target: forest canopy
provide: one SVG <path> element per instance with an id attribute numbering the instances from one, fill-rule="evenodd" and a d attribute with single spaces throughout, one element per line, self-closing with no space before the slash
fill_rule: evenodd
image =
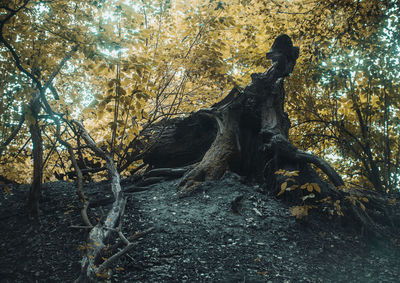
<path id="1" fill-rule="evenodd" d="M 83 229 L 87 242 L 79 248 L 83 253 L 78 282 L 97 282 L 100 277 L 109 279 L 117 260 L 137 245 L 136 240 L 151 232 L 160 232 L 155 224 L 127 237 L 122 226 L 131 194 L 151 190 L 151 185 L 174 179 L 167 187 L 175 186 L 174 201 L 193 193 L 204 184 L 222 182 L 227 175 L 239 188 L 248 183 L 264 199 L 275 196 L 290 204 L 290 213 L 301 223 L 319 212 L 327 218 L 350 223 L 375 236 L 397 236 L 400 160 L 400 2 L 392 0 L 371 1 L 367 0 L 201 0 L 185 1 L 163 0 L 0 0 L 0 186 L 4 191 L 4 200 L 21 188 L 29 192 L 25 207 L 31 224 L 41 224 L 40 198 L 48 193 L 42 184 L 59 180 L 75 182 L 83 226 L 71 225 L 70 229 Z M 244 190 L 224 196 L 230 214 L 240 215 Z M 45 186 L 57 190 L 62 181 Z M 262 213 L 254 206 L 251 211 L 261 217 Z M 14 186 L 9 183 L 29 184 L 29 186 Z"/>
<path id="2" fill-rule="evenodd" d="M 42 170 L 44 182 L 75 178 L 74 168 L 67 149 L 70 145 L 81 169 L 87 170 L 88 178 L 99 180 L 106 177 L 105 162 L 91 152 L 80 137 L 80 130 L 73 121 L 79 121 L 88 131 L 98 147 L 111 152 L 120 175 L 128 176 L 141 166 L 143 154 L 149 147 L 150 127 L 157 122 L 187 115 L 218 102 L 234 87 L 243 87 L 251 81 L 250 74 L 264 71 L 270 64 L 265 58 L 265 54 L 278 34 L 288 34 L 301 51 L 294 71 L 285 84 L 287 96 L 285 108 L 291 120 L 290 140 L 299 148 L 327 159 L 342 176 L 346 183 L 359 188 L 385 192 L 398 191 L 400 162 L 400 57 L 399 2 L 390 0 L 375 1 L 332 0 L 286 1 L 282 0 L 214 1 L 195 0 L 191 1 L 81 0 L 55 1 L 23 0 L 0 0 L 0 175 L 3 180 L 31 184 L 34 180 L 34 144 L 42 144 Z"/>

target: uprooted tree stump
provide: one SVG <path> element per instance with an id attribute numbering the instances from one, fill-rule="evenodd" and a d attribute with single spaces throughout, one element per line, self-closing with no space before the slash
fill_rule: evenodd
<path id="1" fill-rule="evenodd" d="M 368 213 L 378 211 L 387 216 L 387 201 L 384 197 L 371 194 L 367 196 L 355 190 L 344 190 L 344 181 L 329 164 L 321 158 L 298 149 L 289 140 L 290 121 L 284 107 L 285 94 L 283 85 L 285 77 L 291 73 L 298 57 L 299 48 L 293 46 L 289 36 L 281 35 L 275 41 L 267 56 L 274 64 L 263 73 L 252 74 L 250 84 L 243 89 L 233 88 L 225 98 L 208 109 L 202 109 L 186 118 L 174 119 L 164 126 L 164 131 L 149 151 L 144 157 L 144 162 L 153 167 L 177 167 L 195 164 L 182 178 L 178 188 L 181 195 L 187 195 L 196 189 L 199 183 L 208 180 L 218 180 L 228 170 L 262 184 L 266 190 L 285 197 L 299 206 L 298 215 L 307 215 L 308 209 L 319 207 L 341 216 L 345 213 L 361 222 L 371 230 L 378 230 L 376 222 Z M 322 176 L 315 170 L 324 172 Z"/>

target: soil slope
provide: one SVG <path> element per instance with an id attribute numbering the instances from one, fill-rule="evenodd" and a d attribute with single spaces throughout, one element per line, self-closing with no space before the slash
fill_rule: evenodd
<path id="1" fill-rule="evenodd" d="M 300 222 L 290 215 L 287 205 L 273 196 L 262 193 L 260 187 L 243 184 L 238 176 L 228 173 L 219 182 L 204 182 L 194 195 L 179 199 L 176 193 L 177 181 L 162 182 L 148 187 L 143 191 L 130 193 L 123 225 L 124 230 L 127 235 L 155 226 L 155 230 L 137 241 L 137 247 L 120 260 L 111 278 L 111 282 L 397 282 L 400 275 L 400 239 L 390 239 L 368 240 L 361 236 L 359 227 L 343 227 L 339 222 L 320 216 L 314 216 Z M 3 194 L 0 198 L 0 282 L 71 282 L 79 276 L 81 253 L 80 246 L 85 244 L 86 233 L 82 229 L 70 228 L 74 225 L 81 225 L 78 201 L 73 183 L 59 182 L 46 185 L 41 205 L 42 215 L 40 226 L 30 225 L 24 214 L 23 205 L 27 190 L 26 186 L 13 187 L 11 195 Z M 86 184 L 85 189 L 93 203 L 89 212 L 92 220 L 101 218 L 102 210 L 107 211 L 111 198 L 107 183 Z M 126 179 L 122 186 L 127 187 L 133 184 Z"/>

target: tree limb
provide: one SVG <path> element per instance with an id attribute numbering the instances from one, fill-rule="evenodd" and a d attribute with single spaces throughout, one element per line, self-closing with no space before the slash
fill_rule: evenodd
<path id="1" fill-rule="evenodd" d="M 25 120 L 25 113 L 22 113 L 22 114 L 19 121 L 18 125 L 6 140 L 1 144 L 0 149 L 0 158 L 2 155 L 3 151 L 5 148 L 5 147 L 9 145 L 12 140 L 13 140 L 20 130 Z"/>
<path id="2" fill-rule="evenodd" d="M 6 22 L 14 16 L 14 15 L 28 4 L 29 0 L 25 0 L 23 5 L 19 8 L 17 10 L 13 10 L 4 20 L 0 21 L 0 42 L 2 42 L 10 52 L 13 58 L 18 69 L 27 76 L 32 79 L 33 82 L 37 85 L 39 89 L 41 89 L 41 85 L 38 79 L 30 72 L 25 69 L 21 64 L 20 59 L 18 55 L 14 49 L 6 40 L 3 35 L 3 28 Z"/>
<path id="3" fill-rule="evenodd" d="M 296 153 L 296 158 L 313 164 L 317 166 L 319 168 L 328 176 L 331 181 L 336 187 L 343 186 L 344 186 L 344 183 L 341 177 L 326 161 L 319 157 L 305 152 L 300 150 L 299 149 Z"/>
<path id="4" fill-rule="evenodd" d="M 114 201 L 111 208 L 106 216 L 103 226 L 100 222 L 89 232 L 88 245 L 90 245 L 90 249 L 87 249 L 87 253 L 82 262 L 82 269 L 80 277 L 76 280 L 79 282 L 96 281 L 97 277 L 96 273 L 98 273 L 97 261 L 100 260 L 102 252 L 106 246 L 105 242 L 111 235 L 112 230 L 116 228 L 118 224 L 118 221 L 121 221 L 121 215 L 124 210 L 125 199 L 122 192 L 120 182 L 120 176 L 112 158 L 108 153 L 99 148 L 81 123 L 74 120 L 72 122 L 77 128 L 80 135 L 85 141 L 86 143 L 96 155 L 104 159 L 111 179 L 111 187 L 114 197 Z"/>

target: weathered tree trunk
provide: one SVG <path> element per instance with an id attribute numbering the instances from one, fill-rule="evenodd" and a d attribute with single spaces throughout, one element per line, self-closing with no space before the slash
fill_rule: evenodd
<path id="1" fill-rule="evenodd" d="M 180 183 L 180 189 L 183 194 L 193 190 L 195 182 L 219 179 L 227 169 L 231 170 L 250 179 L 265 183 L 275 191 L 282 181 L 274 173 L 279 169 L 291 171 L 301 169 L 303 175 L 298 176 L 299 182 L 317 182 L 321 187 L 327 186 L 306 163 L 313 163 L 326 173 L 335 186 L 343 185 L 341 178 L 326 162 L 316 157 L 301 151 L 291 144 L 288 138 L 290 123 L 287 115 L 284 111 L 284 96 L 283 79 L 277 75 L 278 66 L 274 65 L 264 73 L 252 75 L 252 82 L 242 91 L 235 89 L 222 101 L 210 109 L 198 111 L 206 115 L 213 116 L 218 122 L 218 131 L 217 136 L 210 148 L 205 154 L 201 162 L 188 173 Z"/>
<path id="2" fill-rule="evenodd" d="M 341 178 L 323 159 L 298 150 L 288 139 L 290 124 L 287 113 L 284 112 L 284 94 L 282 70 L 286 66 L 280 66 L 281 61 L 277 61 L 273 66 L 263 73 L 252 75 L 252 82 L 242 90 L 235 88 L 221 101 L 210 108 L 201 110 L 183 120 L 173 123 L 155 146 L 144 156 L 144 161 L 154 167 L 171 166 L 177 167 L 197 162 L 200 154 L 203 156 L 200 163 L 185 175 L 179 186 L 181 193 L 185 194 L 193 190 L 198 182 L 218 179 L 229 169 L 249 179 L 264 183 L 271 190 L 276 191 L 280 185 L 285 180 L 274 174 L 277 169 L 294 170 L 301 170 L 302 174 L 296 177 L 300 183 L 315 182 L 329 191 L 329 185 L 321 179 L 307 163 L 312 163 L 324 171 L 336 187 L 344 184 Z M 215 137 L 214 142 L 209 146 L 208 151 L 202 151 L 203 146 L 191 145 L 194 136 L 202 136 L 198 131 L 203 131 L 203 137 Z M 208 141 L 207 139 L 196 139 L 206 145 Z M 215 119 L 217 127 L 210 122 L 210 118 Z M 188 123 L 197 127 L 187 127 Z M 174 148 L 174 150 L 165 150 L 169 148 Z"/>
<path id="3" fill-rule="evenodd" d="M 319 207 L 326 211 L 341 216 L 344 212 L 353 217 L 375 232 L 380 230 L 369 214 L 378 211 L 386 214 L 387 198 L 380 196 L 368 195 L 368 200 L 365 193 L 352 189 L 343 190 L 344 186 L 343 180 L 329 164 L 321 158 L 297 149 L 289 140 L 290 121 L 284 110 L 285 93 L 283 85 L 284 79 L 293 69 L 298 53 L 298 48 L 292 46 L 290 39 L 279 45 L 279 36 L 267 56 L 273 60 L 273 66 L 263 73 L 253 74 L 251 83 L 242 90 L 235 88 L 221 101 L 208 109 L 203 109 L 186 118 L 171 121 L 167 131 L 161 135 L 143 159 L 151 167 L 177 167 L 195 164 L 183 177 L 178 188 L 181 195 L 186 195 L 196 189 L 198 183 L 207 180 L 218 180 L 226 170 L 230 170 L 248 179 L 262 184 L 265 190 L 282 195 L 307 213 L 308 209 Z M 195 145 L 190 144 L 194 136 L 200 136 Z M 314 168 L 318 168 L 325 176 L 318 174 Z M 208 138 L 215 137 L 211 145 Z M 196 127 L 187 127 L 189 123 Z M 214 119 L 214 124 L 209 120 Z"/>
<path id="4" fill-rule="evenodd" d="M 229 167 L 232 157 L 236 156 L 239 152 L 239 147 L 236 130 L 237 130 L 236 118 L 230 115 L 235 115 L 235 112 L 228 112 L 223 113 L 222 120 L 227 122 L 225 124 L 221 124 L 220 118 L 217 118 L 219 129 L 216 135 L 216 137 L 209 150 L 205 154 L 201 162 L 185 176 L 180 185 L 187 192 L 191 191 L 200 181 L 219 179 Z M 211 115 L 207 111 L 204 115 Z"/>

